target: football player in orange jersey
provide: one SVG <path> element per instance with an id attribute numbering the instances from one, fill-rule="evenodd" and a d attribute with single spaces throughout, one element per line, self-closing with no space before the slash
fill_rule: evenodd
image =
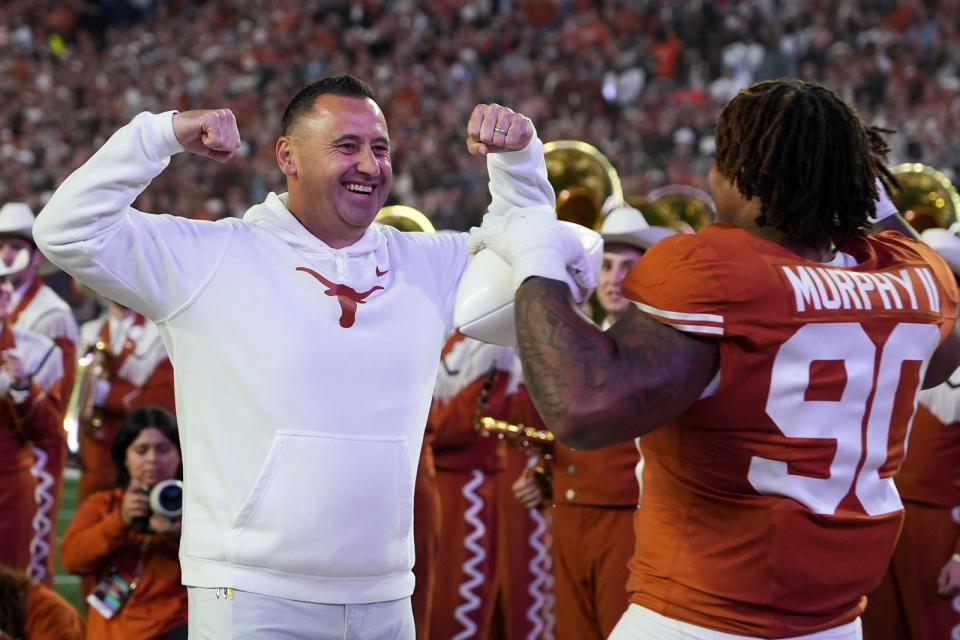
<path id="1" fill-rule="evenodd" d="M 866 129 L 856 112 L 826 88 L 797 81 L 769 81 L 742 90 L 721 113 L 716 130 L 717 154 L 709 178 L 720 221 L 697 234 L 669 237 L 650 250 L 625 279 L 624 292 L 638 304 L 604 333 L 574 310 L 567 284 L 544 277 L 527 277 L 516 293 L 517 333 L 528 389 L 549 428 L 574 447 L 592 449 L 640 435 L 645 458 L 644 493 L 634 526 L 640 544 L 629 564 L 631 603 L 611 639 L 859 638 L 864 596 L 877 585 L 890 558 L 902 519 L 902 506 L 893 481 L 920 389 L 942 383 L 960 363 L 960 338 L 953 334 L 958 294 L 950 269 L 932 249 L 894 232 L 865 234 L 877 207 L 880 163 L 870 152 Z M 509 262 L 535 241 L 540 254 L 565 263 L 570 250 L 558 239 L 548 253 L 543 215 L 514 218 L 494 250 Z"/>

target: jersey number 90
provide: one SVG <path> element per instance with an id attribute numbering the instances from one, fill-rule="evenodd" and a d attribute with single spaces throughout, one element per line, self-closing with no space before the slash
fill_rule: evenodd
<path id="1" fill-rule="evenodd" d="M 786 462 L 753 456 L 748 475 L 749 482 L 759 493 L 791 497 L 818 514 L 833 515 L 852 487 L 866 514 L 874 516 L 901 510 L 902 504 L 891 477 L 881 478 L 879 471 L 886 461 L 897 392 L 911 394 L 906 400 L 914 410 L 927 364 L 939 341 L 939 330 L 935 325 L 903 323 L 897 325 L 879 350 L 859 323 L 823 323 L 804 325 L 780 347 L 774 361 L 766 412 L 785 436 L 795 438 L 836 440 L 836 452 L 829 468 L 829 477 L 819 478 L 789 473 Z M 811 363 L 822 360 L 843 362 L 846 373 L 846 382 L 839 400 L 808 400 L 805 395 L 810 382 Z M 903 364 L 911 361 L 919 364 L 920 378 L 915 387 L 901 390 Z"/>

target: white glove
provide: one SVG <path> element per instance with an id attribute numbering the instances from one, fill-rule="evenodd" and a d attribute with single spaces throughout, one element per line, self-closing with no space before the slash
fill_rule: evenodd
<path id="1" fill-rule="evenodd" d="M 97 407 L 103 407 L 105 404 L 111 388 L 111 384 L 108 380 L 100 379 L 95 382 L 93 406 Z"/>
<path id="2" fill-rule="evenodd" d="M 554 209 L 546 206 L 514 208 L 504 217 L 485 217 L 482 227 L 472 229 L 469 246 L 472 255 L 488 247 L 512 266 L 514 287 L 518 288 L 527 278 L 535 276 L 567 282 L 578 305 L 595 289 L 602 256 L 602 239 L 597 233 L 578 225 L 556 221 Z"/>
<path id="3" fill-rule="evenodd" d="M 898 213 L 897 208 L 890 198 L 882 182 L 878 178 L 876 181 L 876 186 L 878 193 L 878 197 L 876 201 L 876 208 L 873 222 L 879 222 Z"/>

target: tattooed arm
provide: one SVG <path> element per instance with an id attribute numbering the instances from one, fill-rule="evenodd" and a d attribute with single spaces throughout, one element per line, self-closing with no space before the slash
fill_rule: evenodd
<path id="1" fill-rule="evenodd" d="M 563 441 L 579 449 L 598 448 L 641 435 L 677 417 L 696 401 L 718 370 L 718 347 L 713 343 L 690 337 L 653 319 L 633 307 L 607 332 L 601 331 L 575 310 L 569 298 L 569 288 L 563 282 L 537 277 L 526 280 L 516 293 L 516 314 L 518 341 L 528 391 L 546 424 Z"/>

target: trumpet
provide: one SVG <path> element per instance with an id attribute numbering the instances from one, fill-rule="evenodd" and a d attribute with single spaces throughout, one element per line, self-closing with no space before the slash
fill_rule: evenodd
<path id="1" fill-rule="evenodd" d="M 509 441 L 522 449 L 534 449 L 546 458 L 551 458 L 555 440 L 554 434 L 548 430 L 538 429 L 520 424 L 515 424 L 493 418 L 489 416 L 481 416 L 478 421 L 477 429 L 483 437 L 496 437 L 497 439 Z"/>
<path id="2" fill-rule="evenodd" d="M 98 381 L 105 378 L 107 374 L 109 355 L 107 345 L 102 341 L 98 341 L 82 356 L 78 359 L 76 375 L 65 412 L 63 423 L 67 438 L 68 449 L 73 455 L 79 451 L 79 436 L 81 431 L 90 430 L 95 436 L 102 424 L 102 418 L 94 403 L 95 392 Z"/>
<path id="3" fill-rule="evenodd" d="M 533 450 L 546 460 L 552 459 L 555 437 L 551 431 L 544 429 L 538 429 L 520 424 L 515 424 L 486 415 L 488 406 L 489 394 L 498 372 L 497 365 L 493 364 L 487 374 L 479 396 L 474 426 L 482 437 L 491 437 L 506 441 L 523 450 Z"/>

